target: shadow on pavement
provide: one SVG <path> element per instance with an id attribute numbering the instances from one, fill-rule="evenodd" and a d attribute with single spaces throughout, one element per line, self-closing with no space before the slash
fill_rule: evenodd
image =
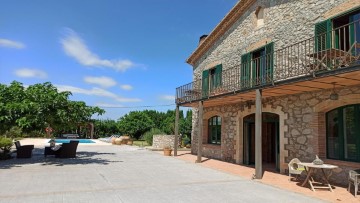
<path id="1" fill-rule="evenodd" d="M 44 148 L 36 148 L 33 150 L 33 154 L 31 158 L 27 158 L 17 159 L 16 156 L 16 152 L 12 154 L 12 159 L 6 160 L 0 160 L 0 169 L 7 169 L 21 167 L 25 165 L 33 165 L 33 164 L 45 166 L 49 166 L 50 165 L 54 166 L 75 165 L 85 165 L 90 164 L 107 165 L 111 163 L 120 162 L 124 162 L 120 160 L 116 160 L 116 153 L 89 152 L 85 151 L 77 151 L 76 158 L 55 158 L 55 156 L 51 155 L 44 157 Z"/>

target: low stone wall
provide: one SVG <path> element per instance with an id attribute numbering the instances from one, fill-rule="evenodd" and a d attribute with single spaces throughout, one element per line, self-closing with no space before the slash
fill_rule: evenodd
<path id="1" fill-rule="evenodd" d="M 153 138 L 153 143 L 152 147 L 155 149 L 161 149 L 165 147 L 166 146 L 171 146 L 169 147 L 174 148 L 174 145 L 175 135 L 154 135 Z"/>

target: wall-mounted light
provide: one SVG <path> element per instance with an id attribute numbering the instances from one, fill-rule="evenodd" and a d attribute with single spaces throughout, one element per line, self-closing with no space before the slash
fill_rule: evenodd
<path id="1" fill-rule="evenodd" d="M 336 82 L 331 83 L 333 84 L 333 89 L 331 94 L 330 95 L 330 100 L 338 100 L 339 96 L 335 91 L 335 88 Z"/>

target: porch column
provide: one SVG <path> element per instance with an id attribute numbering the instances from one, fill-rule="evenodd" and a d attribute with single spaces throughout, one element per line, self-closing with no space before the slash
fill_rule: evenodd
<path id="1" fill-rule="evenodd" d="M 178 142 L 178 136 L 179 132 L 178 134 L 179 128 L 179 107 L 180 106 L 176 105 L 176 109 L 175 111 L 176 115 L 175 120 L 175 133 L 174 148 L 174 156 L 177 156 Z"/>
<path id="2" fill-rule="evenodd" d="M 198 126 L 199 130 L 198 131 L 198 150 L 196 163 L 201 163 L 202 151 L 202 145 L 203 129 L 203 101 L 199 101 L 199 107 L 198 105 L 199 110 L 198 121 Z"/>
<path id="3" fill-rule="evenodd" d="M 262 101 L 262 91 L 261 89 L 257 89 L 256 92 L 256 104 L 255 123 L 255 178 L 258 179 L 262 179 Z"/>

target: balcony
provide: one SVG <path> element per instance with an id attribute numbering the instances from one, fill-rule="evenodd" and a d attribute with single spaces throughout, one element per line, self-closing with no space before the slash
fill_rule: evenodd
<path id="1" fill-rule="evenodd" d="M 254 100 L 255 96 L 255 89 L 263 89 L 263 97 L 265 98 L 333 88 L 334 84 L 342 87 L 347 86 L 360 84 L 360 43 L 360 21 L 356 21 L 319 34 L 313 37 L 280 49 L 264 52 L 258 56 L 254 54 L 247 60 L 242 57 L 241 64 L 233 67 L 225 67 L 217 77 L 208 76 L 197 79 L 190 83 L 176 88 L 176 104 L 183 106 L 196 106 L 194 102 L 203 100 L 208 106 Z"/>

